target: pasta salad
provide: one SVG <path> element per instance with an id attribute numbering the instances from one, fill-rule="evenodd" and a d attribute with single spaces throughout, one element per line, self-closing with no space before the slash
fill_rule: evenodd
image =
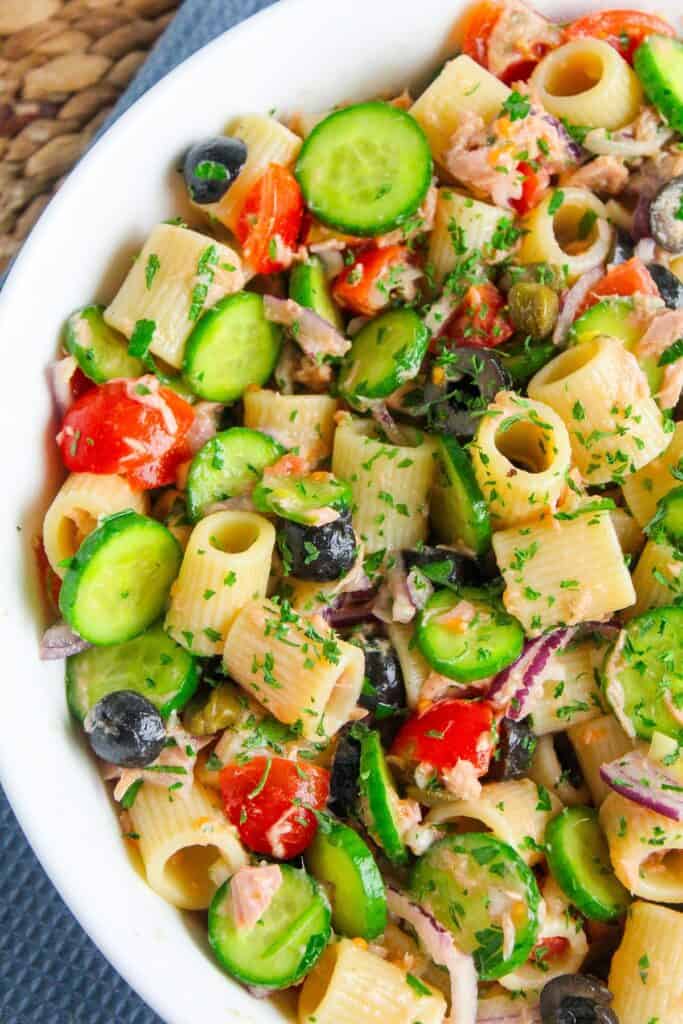
<path id="1" fill-rule="evenodd" d="M 67 475 L 46 514 L 36 555 L 57 622 L 44 635 L 41 657 L 66 659 L 66 702 L 119 806 L 122 833 L 152 889 L 175 907 L 204 914 L 217 964 L 258 996 L 291 989 L 300 1024 L 679 1024 L 683 1019 L 683 912 L 683 557 L 683 42 L 662 18 L 636 11 L 605 11 L 556 25 L 518 0 L 482 0 L 464 16 L 459 47 L 421 94 L 341 104 L 332 111 L 240 116 L 221 136 L 194 143 L 181 163 L 193 226 L 176 217 L 154 227 L 108 305 L 87 304 L 69 317 L 51 377 L 61 419 L 56 440 Z"/>

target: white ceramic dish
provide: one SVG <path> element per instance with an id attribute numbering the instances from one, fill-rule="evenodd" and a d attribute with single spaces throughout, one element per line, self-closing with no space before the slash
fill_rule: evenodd
<path id="1" fill-rule="evenodd" d="M 132 869 L 101 783 L 66 713 L 62 663 L 40 663 L 37 653 L 42 622 L 31 543 L 60 476 L 45 368 L 53 356 L 61 325 L 70 311 L 87 301 L 109 299 L 134 253 L 154 222 L 178 212 L 175 168 L 182 151 L 195 139 L 217 133 L 228 118 L 241 112 L 321 110 L 342 98 L 360 98 L 417 82 L 447 56 L 446 38 L 464 4 L 458 0 L 367 0 L 284 0 L 214 41 L 171 73 L 119 120 L 79 165 L 49 207 L 21 251 L 0 297 L 0 335 L 4 347 L 5 385 L 0 403 L 0 432 L 4 480 L 0 514 L 0 628 L 3 658 L 1 777 L 13 807 L 44 868 L 79 921 L 115 967 L 168 1024 L 195 1024 L 200 1019 L 219 1024 L 282 1022 L 283 1011 L 270 1002 L 257 1002 L 216 968 L 208 949 L 203 927 L 164 904 Z M 592 4 L 538 3 L 548 16 L 563 17 L 594 8 Z M 657 10 L 678 24 L 676 0 L 666 0 Z"/>

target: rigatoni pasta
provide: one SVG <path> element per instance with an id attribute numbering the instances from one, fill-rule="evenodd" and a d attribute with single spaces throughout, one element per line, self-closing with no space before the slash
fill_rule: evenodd
<path id="1" fill-rule="evenodd" d="M 600 820 L 609 844 L 610 858 L 616 875 L 633 895 L 653 902 L 672 903 L 683 903 L 683 824 L 661 815 L 612 791 L 600 807 Z"/>
<path id="2" fill-rule="evenodd" d="M 622 1024 L 639 1024 L 656 1021 L 660 1024 L 678 1024 L 683 1003 L 683 972 L 682 967 L 683 913 L 671 908 L 656 906 L 639 900 L 634 903 L 627 917 L 622 941 L 614 956 L 609 977 L 609 986 L 614 995 L 614 1010 Z"/>
<path id="3" fill-rule="evenodd" d="M 623 484 L 623 494 L 629 508 L 641 527 L 645 527 L 655 514 L 658 500 L 665 494 L 680 483 L 679 474 L 683 475 L 683 423 L 677 423 L 664 451 L 626 479 Z"/>
<path id="4" fill-rule="evenodd" d="M 599 807 L 611 791 L 610 787 L 604 782 L 600 775 L 600 767 L 612 761 L 633 749 L 633 740 L 627 735 L 613 714 L 609 714 L 572 724 L 568 731 L 568 735 L 577 756 L 583 776 L 595 806 Z"/>
<path id="5" fill-rule="evenodd" d="M 506 217 L 505 210 L 446 188 L 441 188 L 438 193 L 433 230 L 430 237 L 427 259 L 432 267 L 436 282 L 442 284 L 444 280 L 454 269 L 458 263 L 475 253 L 484 253 L 492 259 L 502 259 L 505 254 L 505 242 L 501 239 L 498 250 L 493 245 L 500 224 Z"/>
<path id="6" fill-rule="evenodd" d="M 521 263 L 546 263 L 564 267 L 568 277 L 572 281 L 603 263 L 607 257 L 612 237 L 612 230 L 608 222 L 605 206 L 593 193 L 583 189 L 572 187 L 562 190 L 560 204 L 551 194 L 524 218 L 524 234 L 518 256 Z M 581 225 L 590 222 L 591 228 L 584 236 Z"/>
<path id="7" fill-rule="evenodd" d="M 329 395 L 286 395 L 265 389 L 249 389 L 244 396 L 244 425 L 268 434 L 288 449 L 292 449 L 314 465 L 331 455 L 335 423 L 334 419 L 337 408 L 337 401 Z"/>
<path id="8" fill-rule="evenodd" d="M 652 540 L 647 542 L 638 560 L 633 573 L 633 583 L 636 593 L 636 602 L 630 612 L 631 616 L 641 614 L 651 608 L 662 607 L 675 603 L 682 591 L 681 571 L 683 567 L 683 562 L 672 547 L 664 542 L 657 542 Z"/>

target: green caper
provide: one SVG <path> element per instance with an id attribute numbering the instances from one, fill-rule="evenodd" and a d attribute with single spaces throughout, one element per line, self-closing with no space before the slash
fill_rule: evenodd
<path id="1" fill-rule="evenodd" d="M 239 693 L 235 685 L 229 682 L 225 682 L 213 689 L 209 693 L 196 697 L 189 703 L 182 716 L 185 729 L 193 735 L 209 735 L 227 728 L 235 723 L 244 712 L 245 700 Z"/>
<path id="2" fill-rule="evenodd" d="M 567 276 L 565 268 L 547 263 L 509 264 L 500 277 L 498 284 L 503 291 L 508 292 L 516 283 L 536 283 L 545 285 L 558 292 L 567 287 Z"/>
<path id="3" fill-rule="evenodd" d="M 552 332 L 557 320 L 559 309 L 558 294 L 546 285 L 531 282 L 514 284 L 508 294 L 509 313 L 513 324 L 519 331 L 538 339 L 545 338 Z"/>

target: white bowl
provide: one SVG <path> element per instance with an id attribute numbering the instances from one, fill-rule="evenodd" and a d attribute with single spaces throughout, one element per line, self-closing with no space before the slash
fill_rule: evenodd
<path id="1" fill-rule="evenodd" d="M 0 327 L 6 377 L 0 400 L 0 432 L 4 481 L 0 512 L 2 571 L 0 575 L 0 626 L 3 658 L 2 733 L 0 772 L 8 797 L 40 861 L 73 913 L 112 964 L 168 1024 L 283 1021 L 283 1010 L 272 1002 L 256 1001 L 222 973 L 211 958 L 202 923 L 176 911 L 154 894 L 131 866 L 104 788 L 66 711 L 62 663 L 40 663 L 37 652 L 43 621 L 31 545 L 60 478 L 45 368 L 54 355 L 62 322 L 73 309 L 91 300 L 108 301 L 152 224 L 177 212 L 178 157 L 193 140 L 219 132 L 229 116 L 258 111 L 322 110 L 340 99 L 365 97 L 420 81 L 448 55 L 447 37 L 464 5 L 456 0 L 284 0 L 223 35 L 177 68 L 126 113 L 83 160 L 53 200 L 23 248 L 0 295 Z M 582 10 L 550 1 L 538 5 L 552 17 L 575 15 Z M 675 0 L 667 0 L 657 8 L 678 22 Z"/>

